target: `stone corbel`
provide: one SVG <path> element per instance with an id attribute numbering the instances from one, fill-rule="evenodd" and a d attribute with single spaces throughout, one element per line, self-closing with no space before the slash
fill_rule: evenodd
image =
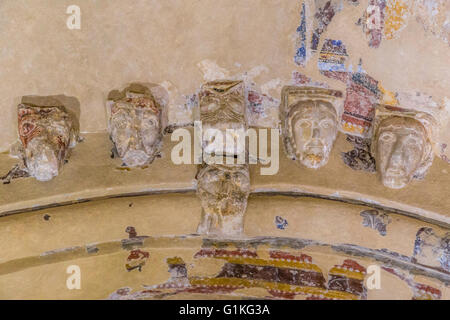
<path id="1" fill-rule="evenodd" d="M 317 169 L 323 166 L 328 162 L 331 151 L 338 132 L 338 122 L 340 117 L 342 106 L 342 92 L 334 90 L 311 87 L 301 87 L 289 86 L 282 89 L 282 100 L 280 109 L 283 128 L 283 139 L 286 153 L 288 157 L 309 168 Z"/>
<path id="2" fill-rule="evenodd" d="M 200 166 L 197 176 L 197 194 L 202 204 L 202 217 L 197 232 L 204 235 L 234 237 L 241 235 L 243 231 L 243 220 L 247 205 L 247 201 L 250 191 L 250 181 L 248 164 L 229 164 L 229 160 L 237 160 L 239 156 L 247 153 L 246 146 L 239 141 L 239 135 L 246 132 L 248 127 L 245 112 L 245 104 L 244 85 L 242 81 L 223 80 L 209 82 L 203 85 L 199 94 L 199 105 L 193 118 L 201 124 L 203 133 L 201 138 L 203 154 L 207 163 Z"/>
<path id="3" fill-rule="evenodd" d="M 234 237 L 241 235 L 243 231 L 244 220 L 244 216 L 247 206 L 247 202 L 250 191 L 250 178 L 248 165 L 205 165 L 200 168 L 197 177 L 197 195 L 201 201 L 202 209 L 202 217 L 197 232 L 206 235 Z"/>
<path id="4" fill-rule="evenodd" d="M 141 167 L 152 163 L 157 156 L 159 156 L 162 145 L 163 128 L 162 117 L 162 106 L 158 103 L 150 90 L 146 87 L 142 85 L 134 85 L 125 89 L 121 92 L 113 92 L 117 93 L 107 101 L 108 123 L 108 129 L 110 138 L 114 145 L 112 151 L 113 155 L 118 157 L 123 161 L 123 166 L 130 167 Z"/>
<path id="5" fill-rule="evenodd" d="M 376 160 L 377 171 L 384 186 L 394 189 L 399 189 L 403 188 L 414 179 L 423 179 L 433 162 L 436 137 L 438 130 L 438 125 L 436 119 L 431 115 L 425 112 L 405 109 L 398 107 L 383 105 L 377 105 L 375 119 L 372 130 L 373 135 L 372 137 L 371 152 Z"/>
<path id="6" fill-rule="evenodd" d="M 9 183 L 11 179 L 30 176 L 34 177 L 40 181 L 47 181 L 52 179 L 59 174 L 64 164 L 67 162 L 70 155 L 70 149 L 74 147 L 79 139 L 76 121 L 71 113 L 62 105 L 54 106 L 40 106 L 29 103 L 22 103 L 18 105 L 18 124 L 19 140 L 11 149 L 10 155 L 17 157 L 21 160 L 9 173 L 2 178 L 3 183 Z"/>
<path id="7" fill-rule="evenodd" d="M 245 109 L 245 102 L 244 85 L 243 81 L 225 80 L 209 82 L 203 85 L 199 94 L 199 103 L 194 114 L 194 120 L 201 123 L 203 134 L 201 138 L 202 143 L 203 153 L 207 155 L 226 156 L 236 156 L 246 152 L 245 146 L 237 141 L 237 134 L 241 131 L 245 133 L 247 129 L 247 123 Z M 218 136 L 222 137 L 222 144 L 217 141 Z M 225 141 L 233 141 L 235 144 L 227 143 Z"/>

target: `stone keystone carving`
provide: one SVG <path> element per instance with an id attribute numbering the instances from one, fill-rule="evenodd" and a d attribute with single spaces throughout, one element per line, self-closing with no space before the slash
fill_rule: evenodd
<path id="1" fill-rule="evenodd" d="M 415 111 L 382 105 L 378 105 L 376 109 L 376 114 L 373 126 L 373 134 L 371 152 L 375 158 L 378 172 L 384 185 L 389 188 L 398 189 L 405 187 L 413 178 L 420 179 L 424 178 L 434 159 L 433 144 L 436 140 L 437 124 L 434 118 L 430 115 L 424 112 Z"/>
<path id="2" fill-rule="evenodd" d="M 110 137 L 115 147 L 113 150 L 122 160 L 125 166 L 132 167 L 143 166 L 152 163 L 156 156 L 158 156 L 161 148 L 162 140 L 162 108 L 156 101 L 149 89 L 143 86 L 139 86 L 132 89 L 128 88 L 113 100 L 108 101 L 109 123 L 109 129 Z"/>
<path id="3" fill-rule="evenodd" d="M 197 230 L 198 234 L 216 235 L 237 236 L 241 234 L 243 230 L 243 220 L 247 205 L 247 201 L 250 191 L 250 182 L 248 165 L 232 165 L 228 166 L 222 165 L 203 165 L 200 169 L 197 175 L 198 186 L 197 187 L 197 194 L 201 201 L 203 210 L 202 214 L 202 218 Z"/>
<path id="4" fill-rule="evenodd" d="M 69 157 L 70 153 L 70 149 L 76 145 L 78 138 L 78 131 L 75 127 L 75 121 L 72 116 L 68 113 L 64 106 L 39 106 L 23 103 L 18 105 L 18 120 L 19 142 L 11 148 L 11 154 L 20 158 L 21 162 L 12 169 L 2 180 L 7 184 L 13 178 L 29 176 L 35 177 L 38 181 L 48 181 L 58 175 L 63 165 Z"/>
<path id="5" fill-rule="evenodd" d="M 337 135 L 338 129 L 338 121 L 342 107 L 342 92 L 333 90 L 309 87 L 299 87 L 289 86 L 283 88 L 282 94 L 281 117 L 283 124 L 283 138 L 286 152 L 289 157 L 307 167 L 316 169 L 322 167 L 328 162 L 330 153 Z"/>
<path id="6" fill-rule="evenodd" d="M 241 154 L 245 151 L 245 144 L 240 143 L 238 138 L 239 132 L 245 133 L 247 129 L 247 123 L 245 113 L 245 107 L 244 84 L 242 81 L 231 81 L 225 80 L 223 81 L 217 81 L 209 82 L 203 85 L 199 94 L 199 107 L 196 111 L 195 120 L 200 120 L 202 125 L 203 132 L 202 143 L 203 152 L 210 154 L 230 156 Z M 208 131 L 214 132 L 218 131 L 222 134 L 223 140 L 223 145 L 219 145 L 213 141 L 217 138 L 212 135 L 208 135 Z M 231 139 L 235 144 L 227 143 L 225 139 Z M 227 129 L 231 130 L 227 135 Z"/>

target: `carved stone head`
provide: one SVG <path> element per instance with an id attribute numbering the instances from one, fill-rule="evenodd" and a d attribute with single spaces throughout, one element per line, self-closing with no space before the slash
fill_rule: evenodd
<path id="1" fill-rule="evenodd" d="M 113 142 L 118 155 L 126 166 L 131 167 L 142 166 L 153 162 L 154 158 L 159 154 L 162 137 L 161 109 L 149 90 L 143 90 L 138 92 L 130 91 L 125 91 L 122 97 L 112 101 L 109 106 L 110 110 L 109 125 L 110 137 Z"/>
<path id="2" fill-rule="evenodd" d="M 394 189 L 400 189 L 404 187 L 414 178 L 424 178 L 428 169 L 432 164 L 434 157 L 432 142 L 432 128 L 434 121 L 430 115 L 421 112 L 417 112 L 388 106 L 378 106 L 373 130 L 373 139 L 371 149 L 376 161 L 376 165 L 382 181 L 385 186 Z"/>
<path id="3" fill-rule="evenodd" d="M 221 132 L 225 142 L 226 132 L 227 129 L 240 130 L 246 131 L 247 127 L 245 113 L 244 85 L 242 81 L 227 81 L 215 81 L 204 84 L 199 95 L 199 113 L 198 117 L 202 124 L 203 132 L 207 132 L 210 128 Z M 243 146 L 239 142 L 236 135 L 231 135 L 231 138 L 234 139 L 234 146 L 223 144 L 220 149 L 214 144 L 214 138 L 204 135 L 202 142 L 203 152 L 210 154 L 231 156 L 239 154 L 245 151 Z"/>
<path id="4" fill-rule="evenodd" d="M 298 161 L 306 167 L 316 169 L 322 167 L 328 162 L 329 156 L 338 132 L 338 125 L 337 98 L 342 96 L 341 92 L 327 89 L 304 87 L 284 87 L 282 95 L 282 103 L 283 121 L 284 125 L 283 129 L 285 148 L 289 157 Z"/>
<path id="5" fill-rule="evenodd" d="M 204 234 L 239 235 L 243 229 L 243 219 L 247 205 L 247 201 L 250 191 L 250 182 L 248 165 L 233 165 L 229 166 L 223 165 L 206 165 L 199 170 L 197 175 L 198 185 L 197 190 L 197 194 L 201 201 L 203 211 L 202 220 L 198 228 L 198 234 Z"/>
<path id="6" fill-rule="evenodd" d="M 69 156 L 69 148 L 74 147 L 77 141 L 77 134 L 72 117 L 63 106 L 57 107 L 45 107 L 28 104 L 20 104 L 18 107 L 18 126 L 22 152 L 21 156 L 29 175 L 41 181 L 47 181 L 57 176 L 65 161 Z"/>

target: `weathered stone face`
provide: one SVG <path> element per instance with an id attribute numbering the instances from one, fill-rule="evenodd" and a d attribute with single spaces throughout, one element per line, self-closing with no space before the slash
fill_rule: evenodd
<path id="1" fill-rule="evenodd" d="M 242 81 L 215 81 L 204 84 L 199 97 L 200 119 L 204 133 L 209 130 L 211 132 L 218 131 L 222 134 L 224 141 L 227 134 L 226 130 L 242 130 L 244 133 L 247 128 L 245 114 L 244 85 Z M 234 147 L 224 143 L 223 147 L 221 146 L 218 147 L 213 143 L 215 138 L 204 135 L 202 143 L 204 152 L 209 154 L 224 155 L 232 156 L 244 152 L 244 146 L 239 143 L 237 135 L 231 134 L 231 138 L 234 142 Z"/>
<path id="2" fill-rule="evenodd" d="M 47 181 L 58 175 L 59 172 L 69 154 L 68 149 L 76 144 L 76 136 L 72 118 L 65 110 L 64 107 L 40 107 L 24 104 L 20 104 L 18 108 L 18 121 L 19 135 L 23 150 L 23 159 L 29 175 L 41 181 Z"/>
<path id="3" fill-rule="evenodd" d="M 161 111 L 151 94 L 144 94 L 127 92 L 125 97 L 119 100 L 115 101 L 111 108 L 110 125 L 110 135 L 119 156 L 125 164 L 130 167 L 142 166 L 152 162 L 158 153 L 162 137 L 161 130 Z"/>
<path id="4" fill-rule="evenodd" d="M 243 218 L 247 205 L 247 201 L 250 190 L 250 183 L 248 165 L 225 166 L 223 165 L 211 165 L 205 167 L 200 170 L 197 177 L 198 183 L 197 194 L 201 201 L 203 212 L 202 220 L 198 228 L 198 233 L 203 234 L 214 234 L 237 235 L 241 233 L 243 229 Z"/>
<path id="5" fill-rule="evenodd" d="M 387 187 L 395 189 L 399 189 L 405 187 L 412 179 L 415 175 L 417 170 L 421 167 L 423 162 L 430 150 L 431 146 L 427 136 L 426 130 L 420 122 L 415 119 L 395 116 L 386 119 L 381 122 L 378 128 L 376 138 L 376 157 L 377 163 L 383 184 Z"/>
<path id="6" fill-rule="evenodd" d="M 285 112 L 284 126 L 284 138 L 286 150 L 289 156 L 307 167 L 316 169 L 322 167 L 328 162 L 331 151 L 338 132 L 338 115 L 336 111 L 336 107 L 333 105 L 334 97 L 340 95 L 337 91 L 315 88 L 304 88 L 288 87 L 284 89 L 283 100 L 283 107 Z"/>
<path id="7" fill-rule="evenodd" d="M 296 154 L 300 162 L 304 165 L 310 168 L 318 168 L 326 164 L 328 161 L 331 150 L 337 134 L 337 120 L 336 113 L 332 105 L 326 102 L 320 101 L 309 101 L 300 103 L 296 107 L 296 111 L 292 114 L 291 123 L 293 129 Z"/>

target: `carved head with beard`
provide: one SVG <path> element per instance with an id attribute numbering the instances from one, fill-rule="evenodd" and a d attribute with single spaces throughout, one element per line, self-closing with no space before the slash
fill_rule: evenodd
<path id="1" fill-rule="evenodd" d="M 285 149 L 289 157 L 300 162 L 304 166 L 315 169 L 322 167 L 328 162 L 330 153 L 337 135 L 338 129 L 338 125 L 337 98 L 343 96 L 341 92 L 327 89 L 304 87 L 287 87 L 283 88 L 282 105 L 284 120 L 283 130 Z"/>
<path id="2" fill-rule="evenodd" d="M 204 165 L 199 171 L 197 175 L 198 186 L 197 189 L 197 194 L 201 201 L 203 211 L 202 220 L 198 228 L 198 234 L 206 234 L 235 236 L 240 234 L 243 230 L 243 220 L 247 205 L 247 201 L 250 191 L 250 182 L 248 165 Z"/>

